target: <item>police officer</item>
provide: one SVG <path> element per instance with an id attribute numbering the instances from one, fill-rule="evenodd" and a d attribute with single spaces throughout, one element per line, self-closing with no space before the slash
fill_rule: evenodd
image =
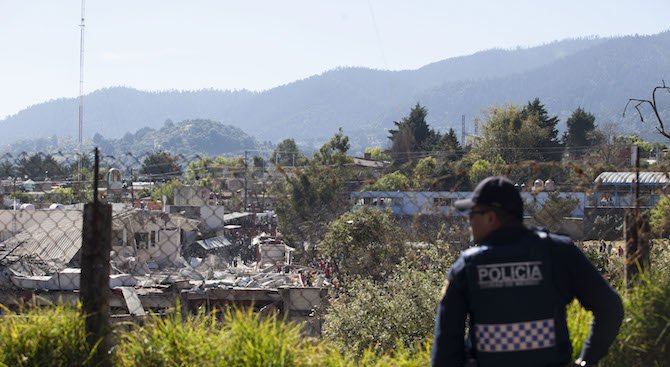
<path id="1" fill-rule="evenodd" d="M 436 366 L 465 366 L 468 361 L 480 367 L 497 366 L 565 366 L 570 365 L 572 350 L 566 319 L 566 307 L 575 297 L 587 309 L 593 312 L 591 331 L 575 364 L 579 366 L 593 366 L 604 356 L 616 336 L 623 317 L 623 308 L 621 299 L 578 248 L 566 237 L 523 226 L 523 203 L 517 188 L 505 177 L 496 176 L 488 178 L 479 183 L 470 197 L 455 202 L 455 207 L 463 211 L 468 210 L 472 241 L 480 246 L 465 250 L 450 269 L 436 317 L 434 339 L 431 352 L 431 365 Z M 468 322 L 468 337 L 464 336 L 466 319 Z"/>

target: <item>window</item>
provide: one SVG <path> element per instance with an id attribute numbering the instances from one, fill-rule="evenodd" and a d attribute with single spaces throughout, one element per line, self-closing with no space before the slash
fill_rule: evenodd
<path id="1" fill-rule="evenodd" d="M 112 230 L 112 246 L 122 246 L 126 245 L 126 244 L 123 237 L 123 231 L 121 230 Z"/>
<path id="2" fill-rule="evenodd" d="M 137 250 L 144 249 L 148 249 L 148 233 L 144 232 L 136 232 L 134 236 L 135 238 L 135 246 Z"/>
<path id="3" fill-rule="evenodd" d="M 156 247 L 157 237 L 157 232 L 155 231 L 151 231 L 150 234 L 150 239 L 151 247 Z"/>

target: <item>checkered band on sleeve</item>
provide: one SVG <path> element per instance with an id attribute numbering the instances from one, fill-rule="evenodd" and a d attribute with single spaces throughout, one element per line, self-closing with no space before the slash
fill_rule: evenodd
<path id="1" fill-rule="evenodd" d="M 474 324 L 477 350 L 483 352 L 502 352 L 521 351 L 539 349 L 552 347 L 556 345 L 555 327 L 553 319 L 546 319 L 526 322 L 505 324 Z"/>

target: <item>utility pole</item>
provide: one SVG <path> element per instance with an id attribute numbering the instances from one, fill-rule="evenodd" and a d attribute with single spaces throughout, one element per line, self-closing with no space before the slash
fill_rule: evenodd
<path id="1" fill-rule="evenodd" d="M 640 165 L 639 148 L 637 145 L 631 146 L 631 160 L 635 167 L 634 207 L 625 218 L 625 235 L 625 285 L 627 289 L 632 286 L 632 282 L 637 274 L 649 266 L 649 246 L 648 242 L 649 224 L 647 218 L 643 218 L 640 212 Z"/>
<path id="2" fill-rule="evenodd" d="M 99 150 L 95 148 L 95 158 L 93 192 L 93 202 L 85 204 L 82 234 L 80 299 L 82 304 L 82 313 L 85 319 L 86 341 L 91 349 L 96 346 L 95 353 L 91 356 L 92 364 L 97 366 L 108 367 L 112 365 L 110 351 L 112 343 L 111 338 L 110 309 L 109 305 L 110 293 L 109 283 L 112 217 L 112 211 L 111 204 L 104 204 L 100 202 L 98 197 L 99 175 Z"/>
<path id="3" fill-rule="evenodd" d="M 246 212 L 248 203 L 247 200 L 247 182 L 248 166 L 247 162 L 248 152 L 246 149 L 244 152 L 244 170 L 245 168 L 244 175 L 244 210 L 242 211 Z"/>
<path id="4" fill-rule="evenodd" d="M 465 116 L 463 113 L 462 118 L 462 123 L 461 130 L 462 128 L 461 139 L 461 146 L 463 146 L 465 145 L 466 133 Z"/>
<path id="5" fill-rule="evenodd" d="M 80 41 L 80 70 L 79 93 L 79 103 L 78 126 L 78 146 L 77 146 L 79 157 L 78 156 L 77 174 L 79 182 L 83 180 L 81 173 L 83 166 L 82 138 L 83 132 L 83 104 L 84 82 L 84 41 L 85 19 L 85 0 L 82 0 L 81 5 Z"/>

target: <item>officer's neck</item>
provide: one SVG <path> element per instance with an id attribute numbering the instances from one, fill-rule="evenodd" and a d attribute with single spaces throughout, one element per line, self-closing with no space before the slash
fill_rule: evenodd
<path id="1" fill-rule="evenodd" d="M 490 232 L 484 239 L 481 243 L 494 245 L 505 244 L 513 243 L 516 238 L 520 237 L 528 231 L 528 227 L 525 227 L 523 223 L 516 223 L 502 226 Z"/>

